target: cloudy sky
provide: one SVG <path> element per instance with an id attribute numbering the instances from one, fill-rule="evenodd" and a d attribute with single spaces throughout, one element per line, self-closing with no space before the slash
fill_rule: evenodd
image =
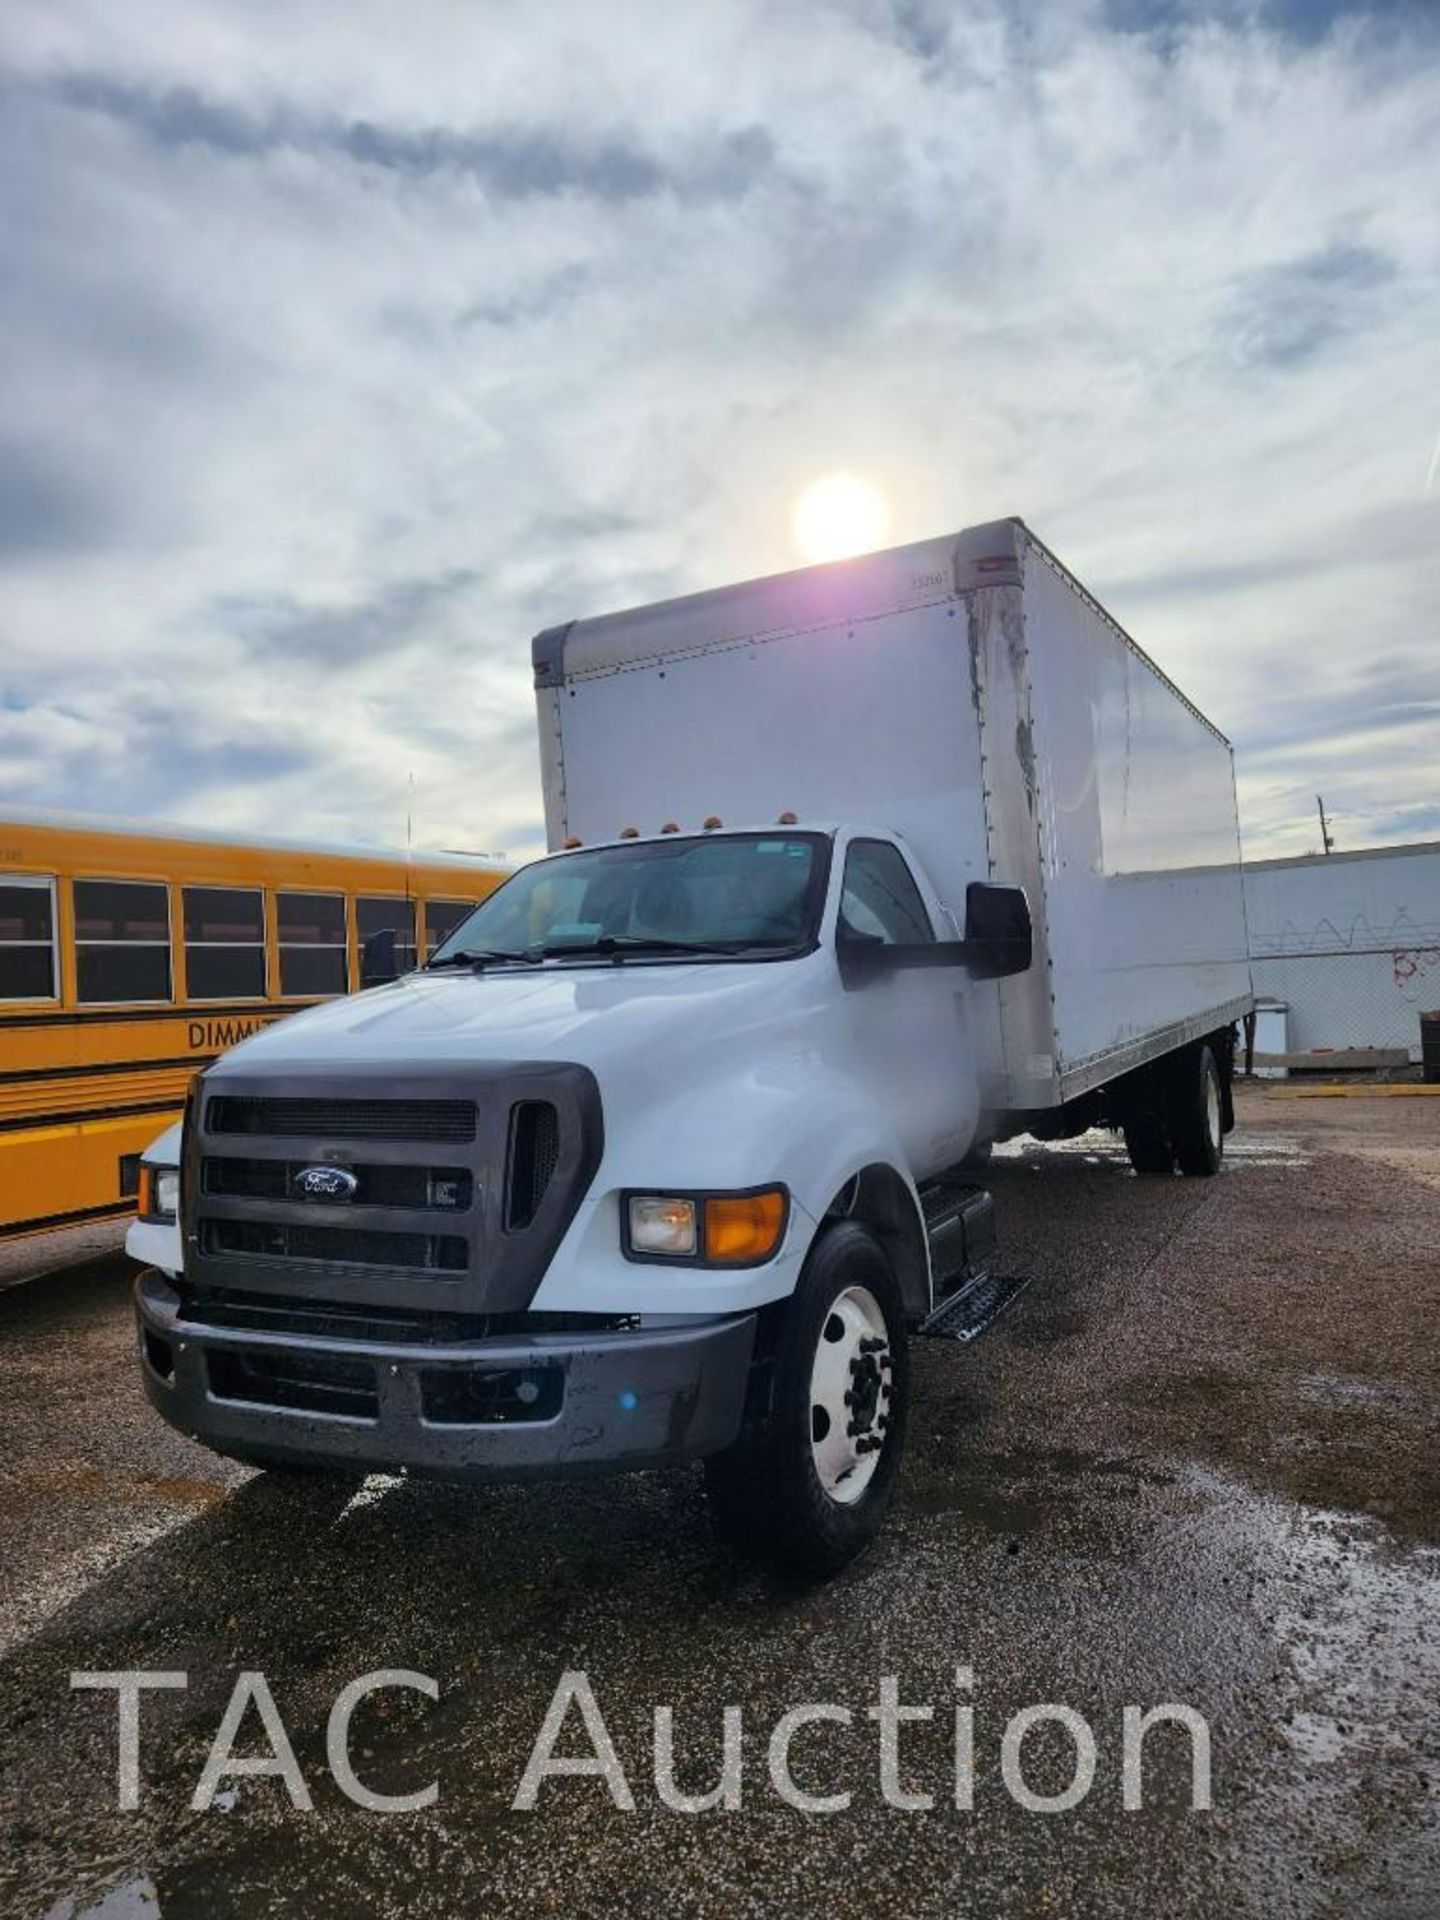
<path id="1" fill-rule="evenodd" d="M 1440 835 L 1440 3 L 1429 0 L 659 0 L 234 0 L 6 0 L 0 21 L 0 800 L 324 838 L 400 841 L 413 773 L 417 844 L 534 850 L 541 838 L 528 639 L 543 624 L 791 566 L 791 503 L 817 473 L 853 471 L 885 491 L 898 540 L 1020 512 L 1235 740 L 1247 847 L 1256 854 L 1314 849 L 1317 790 L 1344 846 Z"/>

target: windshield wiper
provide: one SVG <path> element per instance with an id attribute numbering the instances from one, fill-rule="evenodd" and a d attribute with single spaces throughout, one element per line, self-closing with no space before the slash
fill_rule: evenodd
<path id="1" fill-rule="evenodd" d="M 753 941 L 687 941 L 661 937 L 602 935 L 592 941 L 543 944 L 531 949 L 530 954 L 545 958 L 598 955 L 619 961 L 632 955 L 654 954 L 707 955 L 730 955 L 773 947 L 777 944 Z"/>
<path id="2" fill-rule="evenodd" d="M 478 971 L 491 961 L 524 961 L 531 957 L 530 953 L 510 950 L 463 949 L 427 962 L 426 971 L 466 966 Z"/>

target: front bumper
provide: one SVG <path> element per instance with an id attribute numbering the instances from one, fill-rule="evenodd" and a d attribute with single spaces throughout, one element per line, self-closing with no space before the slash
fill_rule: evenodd
<path id="1" fill-rule="evenodd" d="M 559 1477 L 675 1464 L 726 1448 L 740 1431 L 755 1335 L 752 1313 L 636 1330 L 509 1336 L 462 1344 L 413 1345 L 233 1329 L 186 1320 L 181 1295 L 163 1274 L 148 1270 L 134 1283 L 142 1378 L 151 1404 L 172 1426 L 222 1453 L 250 1459 L 379 1471 L 410 1471 L 483 1480 Z"/>

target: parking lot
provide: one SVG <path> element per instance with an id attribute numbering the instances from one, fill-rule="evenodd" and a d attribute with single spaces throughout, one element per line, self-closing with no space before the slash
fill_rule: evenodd
<path id="1" fill-rule="evenodd" d="M 153 1418 L 133 1374 L 125 1262 L 112 1254 L 0 1294 L 0 1906 L 15 1916 L 548 1913 L 1368 1916 L 1423 1920 L 1440 1899 L 1440 1099 L 1304 1097 L 1249 1088 L 1220 1180 L 1139 1181 L 1106 1136 L 999 1155 L 993 1175 L 1005 1265 L 1033 1282 L 977 1346 L 919 1343 L 916 1402 L 899 1508 L 878 1551 L 830 1588 L 800 1589 L 738 1560 L 710 1529 L 696 1474 L 499 1491 L 397 1481 L 297 1486 L 221 1462 Z M 1009 1716 L 1042 1701 L 1083 1714 L 1099 1749 L 1094 1789 L 1069 1813 L 1026 1812 L 1002 1786 L 997 1754 Z M 241 1779 L 203 1813 L 189 1801 L 238 1673 L 265 1673 L 315 1804 L 297 1812 L 279 1779 Z M 585 1670 L 634 1792 L 627 1813 L 595 1778 L 549 1780 L 533 1813 L 510 1806 L 562 1672 Z M 383 1693 L 356 1712 L 356 1771 L 388 1794 L 440 1783 L 435 1805 L 403 1816 L 366 1812 L 341 1795 L 325 1770 L 325 1718 L 344 1683 L 382 1667 L 433 1675 L 440 1697 Z M 116 1812 L 114 1696 L 70 1691 L 73 1670 L 183 1671 L 188 1687 L 146 1697 L 139 1811 Z M 1192 1811 L 1189 1746 L 1174 1728 L 1151 1736 L 1141 1810 L 1121 1805 L 1121 1708 L 1193 1707 L 1211 1727 L 1214 1809 Z M 674 1813 L 654 1789 L 652 1721 L 671 1706 L 680 1785 L 699 1794 L 718 1777 L 723 1708 L 744 1710 L 744 1801 L 738 1812 Z M 905 1728 L 903 1779 L 932 1809 L 901 1811 L 881 1797 L 870 1707 L 887 1673 L 934 1718 Z M 801 1813 L 769 1789 L 765 1742 L 782 1711 L 815 1701 L 855 1712 L 796 1736 L 793 1773 L 808 1791 L 852 1796 L 831 1814 Z M 973 1810 L 957 1810 L 951 1788 L 958 1665 L 972 1669 L 976 1770 Z M 1057 1794 L 1075 1767 L 1069 1736 L 1042 1724 L 1024 1747 L 1031 1788 Z M 586 1750 L 576 1717 L 564 1750 Z"/>

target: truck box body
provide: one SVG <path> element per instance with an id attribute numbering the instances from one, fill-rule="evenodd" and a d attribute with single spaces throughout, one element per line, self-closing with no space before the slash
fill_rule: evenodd
<path id="1" fill-rule="evenodd" d="M 1251 1002 L 1232 762 L 1228 743 L 1021 523 L 1010 519 L 911 546 L 551 629 L 534 649 L 549 844 L 611 840 L 630 826 L 649 836 L 671 821 L 692 832 L 713 815 L 728 827 L 761 826 L 794 812 L 802 826 L 844 820 L 893 829 L 913 847 L 961 934 L 967 883 L 983 879 L 1025 887 L 1034 917 L 1036 964 L 1026 973 L 973 989 L 994 1017 L 976 1022 L 985 1102 L 995 1114 L 1050 1109 L 1239 1016 Z"/>

